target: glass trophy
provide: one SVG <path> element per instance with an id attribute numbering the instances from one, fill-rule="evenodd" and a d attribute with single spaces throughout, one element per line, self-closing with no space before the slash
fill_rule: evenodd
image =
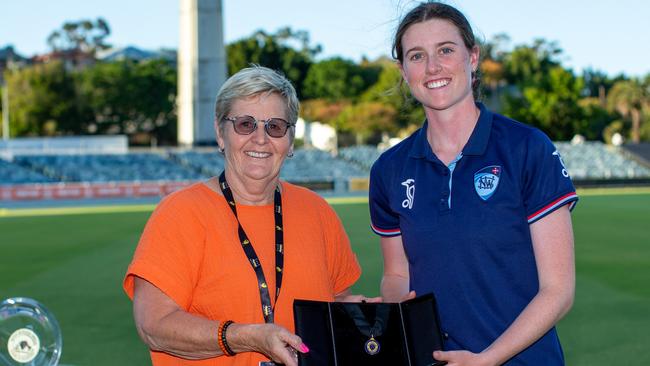
<path id="1" fill-rule="evenodd" d="M 52 314 L 42 305 L 33 299 L 20 297 L 15 297 L 3 301 L 0 305 L 0 366 L 57 366 L 62 352 L 62 335 L 58 323 Z"/>

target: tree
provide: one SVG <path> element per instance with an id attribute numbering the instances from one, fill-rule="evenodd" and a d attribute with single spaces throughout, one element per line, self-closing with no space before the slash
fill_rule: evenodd
<path id="1" fill-rule="evenodd" d="M 639 143 L 641 134 L 641 124 L 644 118 L 643 112 L 650 107 L 650 92 L 648 86 L 643 84 L 641 80 L 637 79 L 618 81 L 611 89 L 607 97 L 608 103 L 608 107 L 612 110 L 618 112 L 623 118 L 631 121 L 630 137 L 633 142 Z"/>
<path id="2" fill-rule="evenodd" d="M 308 33 L 304 31 L 292 31 L 289 27 L 278 30 L 275 34 L 269 34 L 261 30 L 257 31 L 249 37 L 234 42 L 226 46 L 228 69 L 230 75 L 252 64 L 256 64 L 280 71 L 294 84 L 298 94 L 302 99 L 303 93 L 303 84 L 314 57 L 321 50 L 320 46 L 310 47 Z M 296 49 L 293 45 L 298 45 Z"/>
<path id="3" fill-rule="evenodd" d="M 360 99 L 363 102 L 379 102 L 391 107 L 396 112 L 393 124 L 399 129 L 409 128 L 413 125 L 421 125 L 424 119 L 424 113 L 420 103 L 411 96 L 407 86 L 403 83 L 400 71 L 397 66 L 393 61 L 386 59 L 381 59 L 376 62 L 381 66 L 382 70 L 379 75 L 378 81 L 364 92 Z"/>
<path id="4" fill-rule="evenodd" d="M 107 22 L 100 17 L 93 21 L 86 19 L 78 21 L 67 22 L 63 24 L 61 29 L 53 31 L 47 38 L 47 42 L 53 52 L 76 50 L 94 55 L 96 51 L 108 48 L 109 46 L 105 41 L 110 34 L 110 28 Z"/>
<path id="5" fill-rule="evenodd" d="M 599 97 L 587 97 L 579 100 L 578 103 L 583 112 L 584 117 L 582 120 L 582 124 L 576 127 L 578 133 L 582 134 L 587 140 L 600 140 L 605 139 L 604 131 L 607 127 L 615 118 L 603 105 Z"/>
<path id="6" fill-rule="evenodd" d="M 505 50 L 506 45 L 510 42 L 510 38 L 505 34 L 501 33 L 494 36 L 493 39 L 481 45 L 481 62 L 479 67 L 482 89 L 488 97 L 498 96 L 500 88 L 506 85 L 504 65 L 504 58 L 507 53 Z"/>
<path id="7" fill-rule="evenodd" d="M 126 134 L 130 136 L 132 142 L 137 142 L 133 139 L 140 134 L 156 137 L 161 143 L 173 143 L 176 139 L 176 113 L 175 108 L 176 82 L 176 70 L 165 60 L 160 59 L 138 62 L 131 60 L 126 60 L 108 63 L 98 63 L 93 67 L 85 69 L 80 76 L 80 93 L 91 109 L 94 116 L 94 121 L 88 128 L 88 132 L 104 134 Z M 139 141 L 144 144 L 150 141 Z"/>
<path id="8" fill-rule="evenodd" d="M 40 64 L 9 72 L 5 74 L 10 95 L 9 102 L 11 114 L 11 126 L 10 130 L 13 136 L 48 136 L 64 134 L 77 134 L 81 132 L 80 127 L 89 116 L 87 109 L 78 95 L 75 86 L 75 75 L 64 67 L 63 63 L 57 61 L 44 64 Z"/>
<path id="9" fill-rule="evenodd" d="M 557 59 L 563 51 L 553 42 L 548 42 L 542 39 L 537 39 L 532 46 L 521 45 L 515 48 L 511 53 L 504 56 L 504 72 L 505 78 L 512 86 L 512 90 L 503 97 L 503 113 L 515 119 L 542 129 L 551 139 L 562 140 L 571 139 L 574 134 L 581 132 L 588 123 L 585 119 L 585 112 L 578 103 L 584 90 L 583 79 L 575 76 L 572 70 L 563 68 Z"/>
<path id="10" fill-rule="evenodd" d="M 304 82 L 304 91 L 303 95 L 304 99 L 321 98 L 332 100 L 357 97 L 374 82 L 376 81 L 377 77 L 372 80 L 371 70 L 375 70 L 375 76 L 379 73 L 378 69 L 369 66 L 363 67 L 351 61 L 339 57 L 335 57 L 312 64 L 308 72 Z M 364 77 L 366 75 L 370 80 L 367 81 Z"/>
<path id="11" fill-rule="evenodd" d="M 602 71 L 589 68 L 584 70 L 582 76 L 585 86 L 583 94 L 587 97 L 599 98 L 604 108 L 606 103 L 606 96 L 616 80 L 610 78 L 607 74 Z"/>
<path id="12" fill-rule="evenodd" d="M 309 121 L 317 121 L 329 124 L 334 125 L 336 119 L 344 109 L 351 105 L 350 99 L 328 100 L 318 98 L 320 99 L 310 99 L 301 103 L 301 113 L 302 117 Z"/>
<path id="13" fill-rule="evenodd" d="M 395 124 L 396 112 L 390 105 L 378 102 L 362 102 L 346 107 L 336 119 L 336 127 L 338 131 L 346 131 L 353 132 L 357 137 L 357 144 L 364 143 L 371 135 L 389 132 L 395 133 L 399 127 Z"/>
<path id="14" fill-rule="evenodd" d="M 517 46 L 511 53 L 504 55 L 504 75 L 507 82 L 520 88 L 531 85 L 538 85 L 544 81 L 550 70 L 561 65 L 557 59 L 562 53 L 562 51 L 555 42 L 549 42 L 543 39 L 535 39 L 532 46 L 524 45 Z"/>
<path id="15" fill-rule="evenodd" d="M 521 94 L 510 95 L 505 97 L 504 110 L 505 114 L 515 119 L 542 129 L 553 140 L 569 140 L 575 134 L 580 132 L 585 120 L 584 114 L 578 103 L 583 85 L 581 79 L 575 77 L 572 72 L 559 66 L 555 66 L 542 76 L 534 76 L 540 80 L 536 83 L 525 83 L 520 87 Z"/>

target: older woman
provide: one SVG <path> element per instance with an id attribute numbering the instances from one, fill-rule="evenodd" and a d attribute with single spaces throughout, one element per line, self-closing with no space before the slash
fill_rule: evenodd
<path id="1" fill-rule="evenodd" d="M 275 361 L 290 366 L 296 366 L 296 352 L 308 352 L 308 348 L 293 332 L 292 303 L 297 298 L 330 301 L 338 300 L 353 301 L 362 297 L 349 295 L 349 287 L 360 277 L 360 269 L 338 217 L 323 199 L 308 190 L 279 180 L 280 169 L 285 159 L 291 157 L 295 123 L 299 106 L 295 91 L 288 79 L 269 69 L 257 66 L 242 70 L 226 81 L 217 95 L 215 127 L 219 146 L 225 157 L 225 170 L 220 176 L 191 186 L 165 198 L 152 215 L 143 233 L 124 281 L 124 289 L 134 302 L 134 317 L 139 334 L 150 348 L 153 365 L 262 365 Z"/>

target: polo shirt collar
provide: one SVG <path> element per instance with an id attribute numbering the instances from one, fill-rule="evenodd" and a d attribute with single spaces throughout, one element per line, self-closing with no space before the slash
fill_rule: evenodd
<path id="1" fill-rule="evenodd" d="M 488 143 L 492 127 L 493 119 L 493 114 L 481 103 L 475 103 L 480 110 L 480 115 L 477 123 L 467 143 L 463 149 L 463 155 L 482 155 L 485 153 Z"/>
<path id="2" fill-rule="evenodd" d="M 423 126 L 417 131 L 415 137 L 414 142 L 410 150 L 409 156 L 415 158 L 425 158 L 428 160 L 434 161 L 437 160 L 432 151 L 427 138 L 428 121 L 425 119 Z"/>
<path id="3" fill-rule="evenodd" d="M 488 143 L 492 126 L 493 116 L 492 112 L 487 109 L 482 103 L 475 103 L 480 110 L 479 119 L 471 135 L 462 152 L 463 155 L 482 155 L 485 153 Z M 428 141 L 427 136 L 428 121 L 425 119 L 423 126 L 416 132 L 415 139 L 409 154 L 410 157 L 419 158 L 425 158 L 432 161 L 438 160 L 433 153 Z"/>

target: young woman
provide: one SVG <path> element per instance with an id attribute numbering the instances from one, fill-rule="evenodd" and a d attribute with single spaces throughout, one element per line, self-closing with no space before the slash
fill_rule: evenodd
<path id="1" fill-rule="evenodd" d="M 570 178 L 557 151 L 546 135 L 536 129 L 491 112 L 475 100 L 472 89 L 478 86 L 476 75 L 480 53 L 467 18 L 456 9 L 443 3 L 430 2 L 421 4 L 408 13 L 400 23 L 394 39 L 394 56 L 413 97 L 421 103 L 426 117 L 422 128 L 381 156 L 371 169 L 370 210 L 373 230 L 380 235 L 384 261 L 384 273 L 381 288 L 384 301 L 398 301 L 416 294 L 434 293 L 437 298 L 447 351 L 434 352 L 434 359 L 445 361 L 451 366 L 470 365 L 564 365 L 563 355 L 554 326 L 570 308 L 573 303 L 575 282 L 572 226 L 569 212 L 578 199 Z"/>

